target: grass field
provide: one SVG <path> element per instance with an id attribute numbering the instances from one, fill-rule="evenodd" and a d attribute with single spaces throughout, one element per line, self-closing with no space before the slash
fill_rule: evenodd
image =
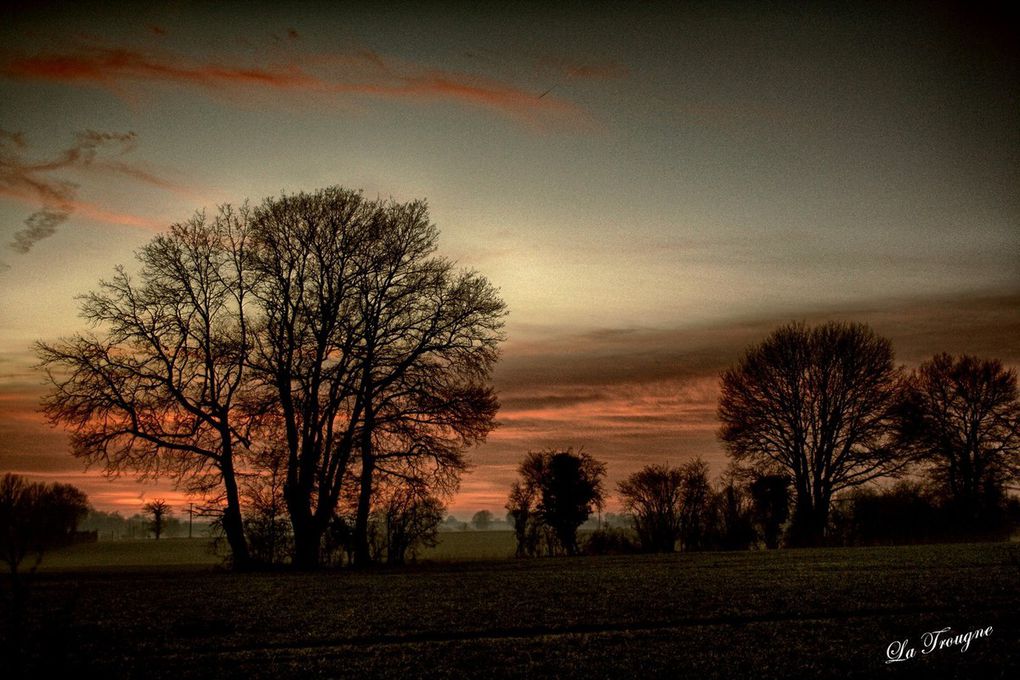
<path id="1" fill-rule="evenodd" d="M 157 567 L 155 552 L 141 557 L 132 543 L 82 546 L 54 556 L 35 581 L 29 618 L 23 628 L 29 640 L 31 678 L 67 673 L 103 677 L 296 677 L 690 677 L 694 678 L 885 677 L 1020 678 L 1020 545 L 988 544 L 515 560 L 428 562 L 398 570 L 320 573 L 234 574 L 213 568 L 201 541 L 181 541 L 175 563 Z M 452 560 L 513 550 L 512 535 L 447 533 L 432 559 Z M 961 653 L 959 646 L 921 655 L 921 634 L 950 626 L 954 634 L 991 626 L 992 632 Z M 889 643 L 907 638 L 919 656 L 901 663 L 885 664 Z M 114 572 L 103 561 L 122 561 Z M 135 548 L 135 565 L 123 565 Z M 172 552 L 169 540 L 157 549 Z M 80 551 L 95 548 L 88 560 Z"/>
<path id="2" fill-rule="evenodd" d="M 141 567 L 192 566 L 215 566 L 223 563 L 223 554 L 217 552 L 213 540 L 205 538 L 165 538 L 158 541 L 150 539 L 137 539 L 80 544 L 46 554 L 40 568 L 44 571 L 88 570 L 112 568 L 119 569 Z M 448 561 L 499 560 L 514 556 L 515 544 L 513 533 L 508 531 L 440 532 L 438 546 L 424 550 L 418 558 L 422 561 Z"/>

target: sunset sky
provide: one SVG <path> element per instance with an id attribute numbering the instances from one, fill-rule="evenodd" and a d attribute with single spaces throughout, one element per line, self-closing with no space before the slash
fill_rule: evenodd
<path id="1" fill-rule="evenodd" d="M 609 462 L 610 485 L 648 462 L 680 462 L 699 453 L 721 471 L 726 459 L 714 435 L 718 376 L 747 346 L 787 320 L 859 319 L 894 340 L 898 361 L 910 366 L 938 351 L 969 352 L 1020 365 L 1020 71 L 1013 16 L 942 8 L 942 3 L 772 7 L 695 3 L 681 7 L 578 4 L 572 8 L 468 11 L 469 4 L 434 4 L 412 11 L 399 6 L 269 3 L 257 11 L 249 4 L 178 2 L 120 11 L 41 2 L 0 9 L 0 470 L 78 483 L 98 508 L 135 512 L 144 498 L 183 499 L 167 487 L 104 480 L 69 456 L 65 435 L 47 426 L 36 410 L 44 387 L 29 345 L 84 330 L 75 301 L 157 232 L 205 207 L 338 184 L 400 201 L 426 197 L 441 234 L 441 253 L 488 276 L 509 303 L 508 340 L 496 374 L 501 426 L 471 456 L 474 466 L 450 508 L 461 517 L 486 507 L 500 515 L 516 462 L 531 448 L 575 446 Z"/>

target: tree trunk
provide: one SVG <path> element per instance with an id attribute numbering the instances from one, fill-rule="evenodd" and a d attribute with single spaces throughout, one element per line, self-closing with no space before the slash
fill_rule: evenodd
<path id="1" fill-rule="evenodd" d="M 367 446 L 363 442 L 362 447 L 362 464 L 359 495 L 354 534 L 355 549 L 354 558 L 354 566 L 359 567 L 368 566 L 371 562 L 371 554 L 368 542 L 368 525 L 371 508 L 372 480 L 374 469 L 374 460 Z"/>
<path id="2" fill-rule="evenodd" d="M 293 543 L 292 564 L 295 568 L 303 570 L 314 569 L 319 565 L 319 552 L 321 541 L 321 531 L 317 531 L 317 525 L 308 507 L 308 498 L 297 485 L 285 484 L 284 495 L 293 531 Z"/>
<path id="3" fill-rule="evenodd" d="M 222 521 L 224 533 L 231 548 L 233 562 L 235 569 L 243 570 L 251 567 L 251 562 L 244 531 L 240 505 L 239 493 L 234 472 L 231 450 L 226 448 L 221 468 L 226 494 L 226 507 L 224 511 Z"/>
<path id="4" fill-rule="evenodd" d="M 319 566 L 322 533 L 318 528 L 318 523 L 311 518 L 301 525 L 301 530 L 295 527 L 293 563 L 297 569 L 305 570 L 314 569 Z"/>
<path id="5" fill-rule="evenodd" d="M 354 534 L 354 567 L 365 567 L 371 564 L 372 558 L 368 538 L 368 526 L 371 507 L 372 481 L 375 465 L 375 461 L 372 448 L 372 439 L 374 428 L 374 411 L 373 397 L 374 383 L 371 372 L 372 354 L 370 347 L 364 372 L 362 389 L 364 397 L 364 421 L 360 439 L 361 469 L 359 495 Z"/>
<path id="6" fill-rule="evenodd" d="M 791 544 L 797 547 L 812 547 L 819 546 L 824 544 L 828 515 L 828 505 L 822 502 L 816 504 L 809 501 L 802 501 L 798 500 L 790 532 Z"/>

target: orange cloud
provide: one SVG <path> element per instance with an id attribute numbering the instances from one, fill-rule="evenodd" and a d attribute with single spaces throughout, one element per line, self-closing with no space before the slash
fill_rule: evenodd
<path id="1" fill-rule="evenodd" d="M 103 87 L 115 91 L 125 83 L 170 83 L 195 87 L 214 92 L 227 89 L 302 92 L 312 94 L 356 95 L 414 100 L 450 101 L 484 108 L 534 122 L 541 116 L 583 121 L 586 117 L 575 105 L 552 97 L 541 96 L 517 86 L 480 76 L 430 69 L 386 59 L 372 52 L 307 57 L 301 61 L 325 72 L 314 73 L 295 62 L 273 65 L 242 65 L 193 61 L 179 55 L 146 53 L 135 50 L 98 47 L 86 47 L 70 52 L 31 55 L 9 55 L 0 61 L 0 74 L 20 80 L 38 80 Z"/>
<path id="2" fill-rule="evenodd" d="M 161 231 L 167 226 L 163 223 L 143 216 L 107 210 L 93 203 L 81 201 L 73 201 L 69 204 L 75 212 L 90 219 L 104 223 L 135 227 L 153 231 Z"/>

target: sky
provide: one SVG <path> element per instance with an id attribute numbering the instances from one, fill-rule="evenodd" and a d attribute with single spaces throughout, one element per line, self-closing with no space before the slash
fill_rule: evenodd
<path id="1" fill-rule="evenodd" d="M 132 513 L 154 497 L 187 500 L 167 485 L 105 479 L 70 456 L 64 433 L 47 425 L 37 410 L 44 387 L 30 344 L 83 331 L 75 297 L 88 291 L 161 230 L 205 208 L 338 184 L 397 201 L 427 198 L 444 255 L 489 277 L 509 305 L 508 338 L 493 380 L 501 399 L 500 426 L 470 456 L 473 466 L 449 507 L 462 517 L 484 508 L 501 515 L 516 464 L 529 449 L 574 446 L 608 462 L 610 486 L 647 463 L 679 463 L 699 454 L 720 472 L 727 460 L 715 434 L 719 374 L 778 325 L 791 321 L 862 320 L 894 341 L 898 362 L 909 367 L 942 350 L 1020 361 L 1020 69 L 1014 12 L 994 3 L 977 9 L 940 3 L 764 4 L 533 4 L 481 9 L 470 4 L 155 3 L 140 5 L 8 2 L 0 15 L 0 470 L 78 484 L 98 508 Z"/>

